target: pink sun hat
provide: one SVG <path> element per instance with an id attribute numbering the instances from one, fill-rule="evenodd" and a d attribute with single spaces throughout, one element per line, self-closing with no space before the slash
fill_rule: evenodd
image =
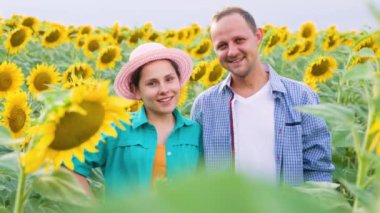
<path id="1" fill-rule="evenodd" d="M 159 43 L 146 43 L 139 46 L 131 52 L 129 60 L 122 68 L 117 75 L 114 84 L 114 88 L 117 95 L 121 96 L 128 99 L 137 99 L 130 86 L 132 74 L 140 67 L 150 62 L 163 59 L 168 59 L 172 61 L 178 65 L 178 70 L 180 74 L 180 79 L 179 79 L 181 88 L 187 81 L 191 77 L 193 65 L 192 60 L 190 56 L 185 52 L 179 49 L 173 48 L 167 48 Z"/>

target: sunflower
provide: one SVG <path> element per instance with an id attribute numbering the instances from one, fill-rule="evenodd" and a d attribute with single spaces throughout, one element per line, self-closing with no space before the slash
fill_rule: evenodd
<path id="1" fill-rule="evenodd" d="M 87 26 L 83 26 L 79 27 L 79 31 L 80 35 L 88 35 L 93 31 L 92 26 L 88 25 Z"/>
<path id="2" fill-rule="evenodd" d="M 369 61 L 373 61 L 377 59 L 376 58 L 375 56 L 353 56 L 349 61 L 348 66 L 347 64 L 347 69 L 349 70 L 354 66 L 358 64 L 363 64 Z"/>
<path id="3" fill-rule="evenodd" d="M 9 92 L 13 92 L 19 90 L 23 84 L 24 82 L 24 76 L 20 68 L 14 63 L 9 63 L 5 61 L 1 63 L 0 68 L 0 98 L 6 96 Z"/>
<path id="4" fill-rule="evenodd" d="M 291 61 L 299 57 L 300 55 L 300 53 L 304 48 L 302 43 L 296 43 L 291 45 L 286 49 L 285 50 L 283 54 L 283 58 L 288 61 Z"/>
<path id="5" fill-rule="evenodd" d="M 304 83 L 314 90 L 316 92 L 320 91 L 319 90 L 319 89 L 316 82 L 310 79 L 305 78 L 304 81 Z"/>
<path id="6" fill-rule="evenodd" d="M 60 78 L 58 70 L 52 65 L 51 66 L 44 64 L 39 64 L 31 70 L 30 74 L 27 79 L 28 88 L 30 93 L 34 96 L 44 91 L 50 90 L 49 86 L 47 85 L 53 85 L 58 83 Z"/>
<path id="7" fill-rule="evenodd" d="M 8 50 L 10 54 L 15 54 L 19 52 L 21 50 L 26 47 L 26 45 L 30 40 L 32 35 L 32 31 L 29 28 L 21 26 L 11 31 L 8 38 L 6 39 L 4 44 L 6 49 Z"/>
<path id="8" fill-rule="evenodd" d="M 137 44 L 143 37 L 144 39 L 144 35 L 145 35 L 141 30 L 137 29 L 133 31 L 132 31 L 129 36 L 127 40 L 127 42 L 129 46 L 133 46 Z"/>
<path id="9" fill-rule="evenodd" d="M 204 38 L 199 44 L 190 51 L 191 56 L 198 59 L 202 59 L 210 54 L 212 50 L 212 43 L 210 39 L 208 38 Z"/>
<path id="10" fill-rule="evenodd" d="M 300 29 L 299 35 L 301 38 L 310 39 L 315 37 L 317 30 L 315 24 L 312 22 L 306 22 L 303 24 L 302 25 Z"/>
<path id="11" fill-rule="evenodd" d="M 26 17 L 24 17 L 21 22 L 22 25 L 29 28 L 34 32 L 37 32 L 39 23 L 39 20 L 37 18 L 30 16 Z"/>
<path id="12" fill-rule="evenodd" d="M 378 42 L 379 44 L 379 35 L 373 34 L 368 36 L 367 36 L 359 40 L 355 45 L 353 49 L 354 51 L 358 51 L 362 49 L 363 48 L 369 48 L 373 50 L 376 53 L 379 48 L 380 48 Z"/>
<path id="13" fill-rule="evenodd" d="M 208 61 L 204 61 L 197 63 L 194 69 L 190 78 L 190 81 L 195 82 L 200 82 L 203 78 L 207 72 L 207 69 L 209 65 Z"/>
<path id="14" fill-rule="evenodd" d="M 146 35 L 146 40 L 150 41 L 151 42 L 158 41 L 160 38 L 160 33 L 156 31 L 152 31 L 147 34 Z"/>
<path id="15" fill-rule="evenodd" d="M 111 33 L 113 38 L 116 39 L 117 39 L 120 33 L 120 29 L 118 21 L 117 23 L 116 21 L 112 28 L 112 32 Z"/>
<path id="16" fill-rule="evenodd" d="M 41 125 L 37 126 L 31 131 L 31 135 L 40 139 L 32 149 L 24 155 L 21 159 L 25 172 L 30 173 L 35 171 L 44 165 L 48 169 L 57 169 L 63 164 L 70 169 L 73 169 L 72 159 L 74 156 L 83 163 L 84 159 L 84 151 L 97 152 L 96 147 L 103 133 L 104 134 L 116 137 L 118 132 L 109 124 L 113 123 L 123 129 L 122 121 L 129 124 L 130 115 L 125 109 L 127 105 L 126 100 L 122 98 L 108 95 L 108 87 L 109 83 L 104 81 L 100 82 L 95 81 L 92 83 L 73 88 L 66 99 L 64 104 L 56 106 L 50 111 L 47 114 Z"/>
<path id="17" fill-rule="evenodd" d="M 300 55 L 305 56 L 309 55 L 313 53 L 315 49 L 315 43 L 314 38 L 310 38 L 312 39 L 305 39 L 302 43 L 303 48 L 300 52 L 299 51 Z"/>
<path id="18" fill-rule="evenodd" d="M 96 36 L 91 35 L 87 37 L 83 46 L 82 47 L 83 51 L 84 49 L 84 54 L 89 58 L 94 58 L 95 56 L 94 52 L 100 50 L 101 46 L 101 39 L 97 36 Z"/>
<path id="19" fill-rule="evenodd" d="M 84 44 L 85 44 L 86 40 L 86 36 L 80 35 L 75 39 L 75 46 L 77 49 L 81 49 Z"/>
<path id="20" fill-rule="evenodd" d="M 337 68 L 337 64 L 336 60 L 332 57 L 328 56 L 323 56 L 321 57 L 316 59 L 308 65 L 308 66 L 305 73 L 305 78 L 312 81 L 319 82 L 323 82 L 332 77 L 333 75 L 334 70 Z"/>
<path id="21" fill-rule="evenodd" d="M 30 114 L 31 110 L 28 105 L 27 98 L 28 100 L 28 95 L 24 92 L 19 91 L 14 93 L 10 93 L 6 98 L 3 114 L 2 112 L 2 123 L 9 129 L 11 133 L 13 138 L 19 138 L 23 136 L 30 122 Z"/>
<path id="22" fill-rule="evenodd" d="M 65 89 L 66 88 L 70 88 L 73 86 L 75 86 L 78 80 L 86 80 L 94 76 L 94 72 L 92 68 L 89 64 L 85 63 L 80 63 L 78 64 L 74 64 L 69 67 L 63 74 L 62 82 Z"/>
<path id="23" fill-rule="evenodd" d="M 276 30 L 278 31 L 275 31 L 269 36 L 268 41 L 267 41 L 263 52 L 265 56 L 266 55 L 267 55 L 273 51 L 274 47 L 280 43 L 282 39 L 282 37 L 280 31 Z"/>
<path id="24" fill-rule="evenodd" d="M 97 68 L 100 70 L 102 70 L 114 68 L 117 61 L 121 60 L 121 49 L 117 46 L 109 46 L 108 48 L 102 49 L 98 57 L 97 62 Z"/>
<path id="25" fill-rule="evenodd" d="M 54 26 L 44 34 L 42 44 L 42 46 L 51 48 L 59 45 L 66 41 L 67 37 L 67 32 L 65 28 L 66 27 L 58 26 Z"/>
<path id="26" fill-rule="evenodd" d="M 180 96 L 178 102 L 178 106 L 183 106 L 183 105 L 186 101 L 188 97 L 188 84 L 186 84 L 183 86 L 182 87 L 180 91 Z"/>
<path id="27" fill-rule="evenodd" d="M 199 24 L 194 23 L 190 26 L 192 33 L 193 37 L 195 37 L 202 33 L 202 30 L 200 26 L 199 25 Z"/>
<path id="28" fill-rule="evenodd" d="M 125 108 L 127 112 L 135 112 L 139 110 L 143 105 L 143 102 L 140 100 L 131 100 L 125 99 L 127 104 L 126 108 Z"/>
<path id="29" fill-rule="evenodd" d="M 339 45 L 340 45 L 340 37 L 338 32 L 336 31 L 330 30 L 330 32 L 329 30 L 323 40 L 322 49 L 325 51 L 330 51 L 334 49 Z"/>
<path id="30" fill-rule="evenodd" d="M 376 154 L 379 155 L 380 155 L 380 121 L 378 118 L 372 125 L 369 132 L 370 135 L 374 135 L 373 136 L 369 149 L 370 152 L 374 151 L 376 148 Z"/>
<path id="31" fill-rule="evenodd" d="M 214 85 L 218 83 L 223 77 L 226 71 L 227 70 L 222 67 L 217 59 L 215 59 L 209 64 L 208 71 L 203 79 L 203 82 L 206 87 L 209 87 Z"/>

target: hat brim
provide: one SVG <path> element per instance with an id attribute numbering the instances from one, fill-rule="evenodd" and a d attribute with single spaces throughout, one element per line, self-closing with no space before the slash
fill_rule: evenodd
<path id="1" fill-rule="evenodd" d="M 137 98 L 133 92 L 130 86 L 131 78 L 132 74 L 140 67 L 150 62 L 163 59 L 167 59 L 171 60 L 178 65 L 178 70 L 180 74 L 180 86 L 182 86 L 187 82 L 191 75 L 193 63 L 191 58 L 188 54 L 181 50 L 173 48 L 167 48 L 163 49 L 158 49 L 147 52 L 136 57 L 131 60 L 123 66 L 116 77 L 114 84 L 114 88 L 117 95 L 121 96 L 128 99 L 132 99 L 136 100 Z"/>

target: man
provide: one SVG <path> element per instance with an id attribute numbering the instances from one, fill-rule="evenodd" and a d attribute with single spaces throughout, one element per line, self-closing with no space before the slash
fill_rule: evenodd
<path id="1" fill-rule="evenodd" d="M 272 182 L 280 181 L 292 185 L 297 185 L 307 181 L 331 181 L 331 172 L 334 168 L 331 162 L 331 139 L 325 122 L 319 118 L 297 111 L 294 107 L 312 104 L 318 104 L 319 98 L 317 94 L 304 84 L 286 78 L 279 75 L 268 65 L 260 62 L 258 47 L 263 37 L 262 29 L 256 27 L 253 17 L 245 10 L 235 7 L 230 7 L 223 10 L 214 15 L 210 28 L 211 37 L 216 54 L 222 66 L 230 72 L 228 77 L 216 86 L 210 88 L 198 96 L 192 108 L 191 117 L 199 122 L 203 127 L 204 147 L 206 170 L 234 169 L 236 172 L 262 178 Z"/>

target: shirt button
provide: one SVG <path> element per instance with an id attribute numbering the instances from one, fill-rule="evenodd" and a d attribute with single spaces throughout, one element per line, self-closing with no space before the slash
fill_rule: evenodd
<path id="1" fill-rule="evenodd" d="M 167 151 L 167 155 L 170 156 L 173 154 L 169 151 L 168 153 Z"/>

